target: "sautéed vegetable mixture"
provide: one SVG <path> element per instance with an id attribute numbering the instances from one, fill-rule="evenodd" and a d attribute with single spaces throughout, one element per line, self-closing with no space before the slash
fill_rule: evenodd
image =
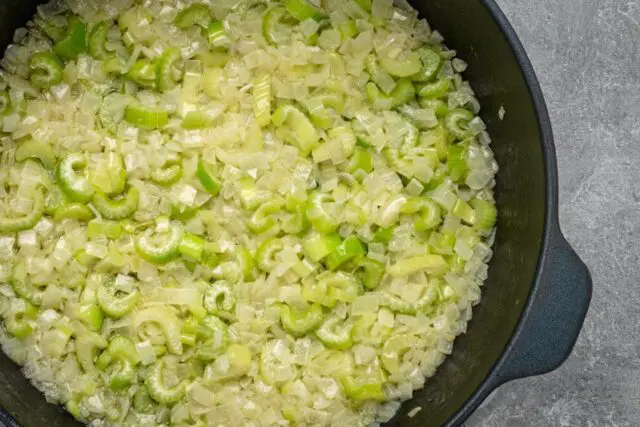
<path id="1" fill-rule="evenodd" d="M 497 214 L 492 191 L 497 168 L 473 92 L 461 76 L 466 66 L 413 9 L 390 0 L 217 0 L 198 2 L 175 0 L 61 0 L 40 6 L 33 20 L 17 32 L 3 59 L 0 83 L 0 344 L 49 401 L 61 404 L 77 419 L 94 426 L 274 426 L 364 426 L 387 422 L 451 353 L 454 338 L 465 331 L 486 278 Z"/>

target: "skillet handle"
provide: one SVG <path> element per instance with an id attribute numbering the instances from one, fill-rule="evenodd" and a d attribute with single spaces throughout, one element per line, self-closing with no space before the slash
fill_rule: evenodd
<path id="1" fill-rule="evenodd" d="M 589 306 L 592 292 L 592 280 L 588 269 L 567 242 L 556 223 L 552 228 L 548 250 L 544 259 L 539 291 L 534 297 L 530 309 L 525 315 L 522 328 L 512 343 L 511 351 L 501 365 L 497 367 L 493 388 L 513 379 L 543 374 L 558 368 L 569 356 L 577 339 Z"/>

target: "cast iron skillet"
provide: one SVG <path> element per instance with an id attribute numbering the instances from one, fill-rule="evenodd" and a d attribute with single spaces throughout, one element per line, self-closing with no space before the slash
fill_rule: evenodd
<path id="1" fill-rule="evenodd" d="M 448 46 L 457 50 L 460 57 L 470 64 L 465 76 L 470 81 L 483 107 L 483 117 L 494 142 L 492 146 L 501 169 L 497 177 L 496 191 L 500 215 L 495 250 L 481 304 L 476 308 L 467 333 L 456 341 L 453 352 L 433 378 L 405 404 L 389 426 L 432 426 L 461 424 L 493 389 L 512 379 L 545 373 L 557 368 L 569 355 L 576 340 L 589 304 L 592 284 L 588 270 L 570 247 L 560 232 L 557 215 L 557 170 L 551 125 L 541 91 L 531 65 L 516 35 L 494 0 L 415 0 L 411 3 L 444 35 Z M 59 407 L 48 404 L 43 397 L 23 376 L 19 368 L 2 354 L 0 358 L 0 407 L 0 421 L 8 426 L 53 427 L 75 425 L 73 419 Z M 10 42 L 14 30 L 25 23 L 36 11 L 37 0 L 0 1 L 0 48 Z M 406 413 L 419 405 L 422 409 L 414 418 L 408 418 Z M 503 120 L 499 120 L 497 112 L 502 105 L 507 112 Z"/>

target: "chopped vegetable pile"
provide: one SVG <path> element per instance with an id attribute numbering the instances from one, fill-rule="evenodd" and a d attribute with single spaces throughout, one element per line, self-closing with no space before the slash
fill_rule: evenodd
<path id="1" fill-rule="evenodd" d="M 165 0 L 60 0 L 41 6 L 27 28 L 18 30 L 2 61 L 0 85 L 0 344 L 51 402 L 61 403 L 75 418 L 94 426 L 319 425 L 364 426 L 388 421 L 449 355 L 455 337 L 465 331 L 487 272 L 497 214 L 492 192 L 497 167 L 472 89 L 459 75 L 467 67 L 415 11 L 387 0 L 294 0 L 220 0 L 200 2 Z"/>

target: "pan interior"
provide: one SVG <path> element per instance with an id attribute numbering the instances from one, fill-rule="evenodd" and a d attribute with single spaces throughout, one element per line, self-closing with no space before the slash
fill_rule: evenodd
<path id="1" fill-rule="evenodd" d="M 444 36 L 448 46 L 458 51 L 458 56 L 470 65 L 464 76 L 472 85 L 483 108 L 481 115 L 493 140 L 492 148 L 500 167 L 495 190 L 500 214 L 494 253 L 481 304 L 475 308 L 467 333 L 457 339 L 452 354 L 440 368 L 436 376 L 429 380 L 424 389 L 415 392 L 412 400 L 405 403 L 389 425 L 406 426 L 422 426 L 441 425 L 453 416 L 480 386 L 503 351 L 516 327 L 533 283 L 541 248 L 546 214 L 544 148 L 533 100 L 523 73 L 506 37 L 482 1 L 474 0 L 413 0 L 412 5 Z M 44 397 L 27 380 L 17 366 L 4 355 L 0 353 L 0 405 L 23 427 L 33 427 L 45 425 L 51 427 L 75 425 L 75 421 L 60 408 L 47 403 Z M 0 2 L 0 46 L 3 50 L 12 39 L 14 30 L 24 24 L 36 11 L 39 1 L 24 0 L 20 2 Z M 418 406 L 423 409 L 409 419 L 407 413 Z M 502 107 L 505 111 L 504 119 L 500 121 L 498 113 Z M 0 414 L 0 421 L 11 422 Z"/>

